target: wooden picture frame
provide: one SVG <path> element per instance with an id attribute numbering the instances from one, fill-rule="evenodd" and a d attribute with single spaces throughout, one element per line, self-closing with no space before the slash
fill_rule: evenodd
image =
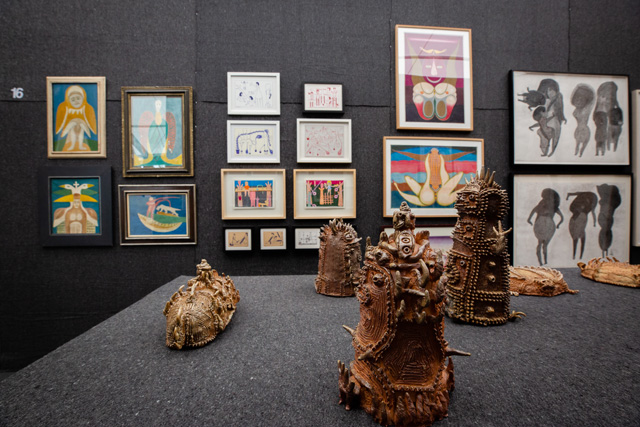
<path id="1" fill-rule="evenodd" d="M 106 77 L 60 77 L 48 76 L 46 80 L 47 106 L 47 122 L 48 158 L 106 158 Z"/>
<path id="2" fill-rule="evenodd" d="M 250 219 L 286 219 L 286 182 L 284 169 L 221 169 L 221 208 L 223 220 Z"/>
<path id="3" fill-rule="evenodd" d="M 313 119 L 299 118 L 297 121 L 297 163 L 351 163 L 352 159 L 352 124 L 351 119 Z"/>
<path id="4" fill-rule="evenodd" d="M 111 246 L 113 241 L 112 221 L 111 184 L 111 166 L 83 166 L 81 167 L 41 167 L 38 171 L 38 191 L 40 203 L 39 213 L 40 231 L 40 238 L 42 246 Z"/>
<path id="5" fill-rule="evenodd" d="M 294 187 L 294 219 L 317 219 L 356 218 L 356 169 L 295 169 L 293 173 Z"/>
<path id="6" fill-rule="evenodd" d="M 400 25 L 395 26 L 396 51 L 396 128 L 401 129 L 468 131 L 473 130 L 473 96 L 471 30 L 467 29 Z"/>
<path id="7" fill-rule="evenodd" d="M 304 83 L 303 88 L 303 108 L 305 113 L 343 113 L 344 109 L 343 98 L 343 85 L 340 83 Z"/>
<path id="8" fill-rule="evenodd" d="M 120 239 L 120 245 L 195 245 L 197 241 L 196 206 L 196 191 L 195 184 L 160 184 L 158 185 L 119 185 Z"/>
<path id="9" fill-rule="evenodd" d="M 484 139 L 466 138 L 397 137 L 383 137 L 383 217 L 391 217 L 404 200 L 408 203 L 416 217 L 456 217 L 457 213 L 454 204 L 457 192 L 464 187 L 465 181 L 473 178 L 484 166 Z M 436 186 L 430 181 L 437 181 Z"/>
<path id="10" fill-rule="evenodd" d="M 305 227 L 295 228 L 295 249 L 320 249 L 320 241 L 321 227 L 312 227 L 314 228 Z"/>
<path id="11" fill-rule="evenodd" d="M 247 120 L 227 120 L 227 163 L 280 163 L 280 122 L 260 120 L 253 121 Z"/>
<path id="12" fill-rule="evenodd" d="M 260 72 L 227 72 L 227 91 L 228 115 L 280 115 L 280 73 Z"/>
<path id="13" fill-rule="evenodd" d="M 260 228 L 260 250 L 286 250 L 287 246 L 287 241 L 286 228 Z"/>
<path id="14" fill-rule="evenodd" d="M 225 251 L 252 251 L 252 228 L 225 228 Z"/>
<path id="15" fill-rule="evenodd" d="M 137 87 L 121 87 L 123 177 L 190 177 L 194 175 L 193 151 L 193 95 L 191 87 Z"/>
<path id="16" fill-rule="evenodd" d="M 513 156 L 514 165 L 527 164 L 550 165 L 629 165 L 630 140 L 629 89 L 628 76 L 520 71 L 511 71 L 511 89 Z"/>
<path id="17" fill-rule="evenodd" d="M 577 262 L 586 262 L 594 257 L 612 256 L 621 261 L 629 261 L 631 225 L 631 175 L 514 174 L 513 179 L 513 234 L 513 265 L 518 266 L 534 265 L 556 268 L 576 267 Z"/>

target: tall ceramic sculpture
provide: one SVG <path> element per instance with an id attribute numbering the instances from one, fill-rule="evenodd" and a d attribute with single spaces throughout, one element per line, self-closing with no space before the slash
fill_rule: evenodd
<path id="1" fill-rule="evenodd" d="M 354 296 L 354 287 L 358 284 L 361 258 L 360 239 L 352 226 L 341 219 L 335 219 L 322 227 L 320 237 L 318 275 L 315 281 L 315 286 L 317 293 L 334 296 Z"/>
<path id="2" fill-rule="evenodd" d="M 507 193 L 494 180 L 494 175 L 484 171 L 458 192 L 455 204 L 459 217 L 453 232 L 453 245 L 448 254 L 448 260 L 445 272 L 447 279 L 446 289 L 448 298 L 446 313 L 451 317 L 465 322 L 483 325 L 497 325 L 525 314 L 518 312 L 509 312 L 510 297 L 509 290 L 509 259 L 506 236 L 511 230 L 503 230 L 502 220 L 509 208 Z"/>
<path id="3" fill-rule="evenodd" d="M 171 348 L 178 349 L 185 347 L 197 347 L 202 346 L 213 340 L 219 333 L 223 331 L 231 320 L 240 297 L 231 278 L 225 275 L 219 275 L 204 259 L 197 267 L 197 277 L 189 280 L 186 291 L 183 291 L 184 286 L 180 287 L 167 303 L 163 311 L 167 319 L 166 330 L 166 345 Z"/>
<path id="4" fill-rule="evenodd" d="M 444 282 L 440 280 L 443 270 L 441 258 L 429 245 L 428 232 L 414 234 L 415 216 L 404 201 L 399 210 L 393 214 L 394 233 L 390 238 L 382 232 L 378 246 L 372 246 L 368 238 L 364 264 L 359 285 L 356 289 L 356 295 L 360 303 L 360 321 L 355 330 L 344 326 L 352 336 L 355 358 L 348 367 L 339 361 L 339 382 L 340 402 L 346 404 L 346 409 L 359 405 L 380 423 L 386 425 L 428 425 L 448 414 L 449 394 L 454 388 L 453 366 L 450 355 L 463 353 L 450 349 L 444 338 L 443 306 L 444 302 Z"/>

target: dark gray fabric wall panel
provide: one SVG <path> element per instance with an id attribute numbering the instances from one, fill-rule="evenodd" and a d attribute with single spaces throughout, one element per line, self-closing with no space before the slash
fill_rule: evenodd
<path id="1" fill-rule="evenodd" d="M 353 168 L 357 170 L 357 218 L 352 222 L 361 236 L 377 241 L 382 225 L 391 225 L 391 218 L 382 218 L 382 138 L 395 135 L 484 138 L 486 166 L 497 171 L 498 182 L 508 189 L 510 174 L 516 172 L 510 165 L 509 69 L 630 74 L 631 89 L 639 87 L 640 58 L 637 26 L 640 8 L 634 0 L 620 0 L 605 8 L 596 0 L 525 1 L 463 0 L 449 2 L 396 0 L 313 0 L 225 1 L 57 2 L 7 0 L 0 7 L 0 128 L 6 148 L 0 159 L 3 183 L 0 189 L 2 208 L 0 260 L 3 297 L 0 301 L 0 370 L 17 368 L 58 346 L 180 274 L 195 274 L 195 264 L 206 257 L 215 268 L 230 275 L 313 274 L 317 267 L 317 252 L 293 249 L 294 227 L 318 227 L 326 220 L 293 220 L 293 168 Z M 474 92 L 474 132 L 397 131 L 395 126 L 395 24 L 472 28 Z M 121 86 L 194 86 L 195 177 L 191 178 L 122 178 Z M 114 246 L 105 248 L 41 248 L 38 236 L 37 168 L 41 166 L 74 166 L 111 165 Z M 46 156 L 46 76 L 107 76 L 107 159 L 48 160 Z M 118 244 L 118 184 L 195 183 L 197 187 L 198 245 L 125 247 Z M 353 162 L 348 165 L 297 164 L 296 157 L 296 118 L 315 117 L 302 112 L 302 84 L 315 81 L 343 82 L 346 108 L 341 117 L 353 120 Z M 284 168 L 287 172 L 287 219 L 271 221 L 222 221 L 220 205 L 220 168 Z M 226 164 L 226 120 L 249 118 L 281 121 L 281 164 L 268 165 Z M 230 71 L 279 72 L 281 76 L 281 116 L 227 116 L 226 72 Z M 287 227 L 289 238 L 287 251 L 224 252 L 224 227 L 253 227 L 256 246 L 259 227 Z M 422 224 L 451 223 L 453 218 L 420 219 Z M 12 87 L 24 87 L 24 99 L 11 99 Z M 632 261 L 640 263 L 640 249 L 632 249 Z M 525 166 L 517 171 L 530 172 L 545 169 Z M 629 167 L 605 172 L 630 172 Z"/>

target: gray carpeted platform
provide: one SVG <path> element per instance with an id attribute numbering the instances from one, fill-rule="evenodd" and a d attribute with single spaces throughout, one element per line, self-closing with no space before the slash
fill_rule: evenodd
<path id="1" fill-rule="evenodd" d="M 314 293 L 314 276 L 294 276 L 238 277 L 233 278 L 241 296 L 237 312 L 227 329 L 209 345 L 195 350 L 172 351 L 164 346 L 165 319 L 161 312 L 170 295 L 189 278 L 182 276 L 156 290 L 143 299 L 0 383 L 0 425 L 59 426 L 175 425 L 292 426 L 377 426 L 370 416 L 360 409 L 348 411 L 338 404 L 337 359 L 348 362 L 354 357 L 350 337 L 340 325 L 356 326 L 359 314 L 356 298 L 331 298 Z M 640 426 L 640 336 L 637 313 L 640 306 L 640 290 L 601 284 L 581 278 L 576 269 L 562 270 L 571 288 L 580 290 L 580 294 L 548 298 L 520 296 L 512 298 L 511 308 L 526 312 L 527 318 L 502 326 L 480 327 L 446 321 L 445 336 L 453 347 L 473 353 L 469 358 L 454 358 L 456 383 L 448 417 L 436 426 Z"/>

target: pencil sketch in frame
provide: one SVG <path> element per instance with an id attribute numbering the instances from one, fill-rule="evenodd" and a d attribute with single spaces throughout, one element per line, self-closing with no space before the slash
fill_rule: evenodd
<path id="1" fill-rule="evenodd" d="M 228 115 L 280 115 L 280 73 L 254 72 L 227 72 Z"/>
<path id="2" fill-rule="evenodd" d="M 252 251 L 252 228 L 245 228 L 241 229 L 235 228 L 225 228 L 225 251 Z"/>
<path id="3" fill-rule="evenodd" d="M 513 265 L 520 266 L 530 265 L 557 268 L 576 267 L 578 262 L 586 262 L 592 258 L 611 256 L 621 261 L 628 261 L 630 252 L 631 179 L 630 175 L 541 175 L 515 174 L 513 182 Z"/>
<path id="4" fill-rule="evenodd" d="M 629 93 L 628 75 L 599 75 L 512 71 L 512 88 L 513 158 L 514 164 L 575 165 L 629 165 L 630 138 Z"/>
<path id="5" fill-rule="evenodd" d="M 260 231 L 260 250 L 286 250 L 286 228 L 261 228 Z"/>
<path id="6" fill-rule="evenodd" d="M 295 249 L 320 249 L 320 241 L 321 227 L 315 227 L 313 228 L 295 228 Z"/>
<path id="7" fill-rule="evenodd" d="M 351 163 L 352 159 L 352 124 L 351 119 L 297 119 L 297 163 Z"/>
<path id="8" fill-rule="evenodd" d="M 227 120 L 227 163 L 280 163 L 280 122 L 276 121 L 254 120 L 256 121 L 244 120 Z"/>

